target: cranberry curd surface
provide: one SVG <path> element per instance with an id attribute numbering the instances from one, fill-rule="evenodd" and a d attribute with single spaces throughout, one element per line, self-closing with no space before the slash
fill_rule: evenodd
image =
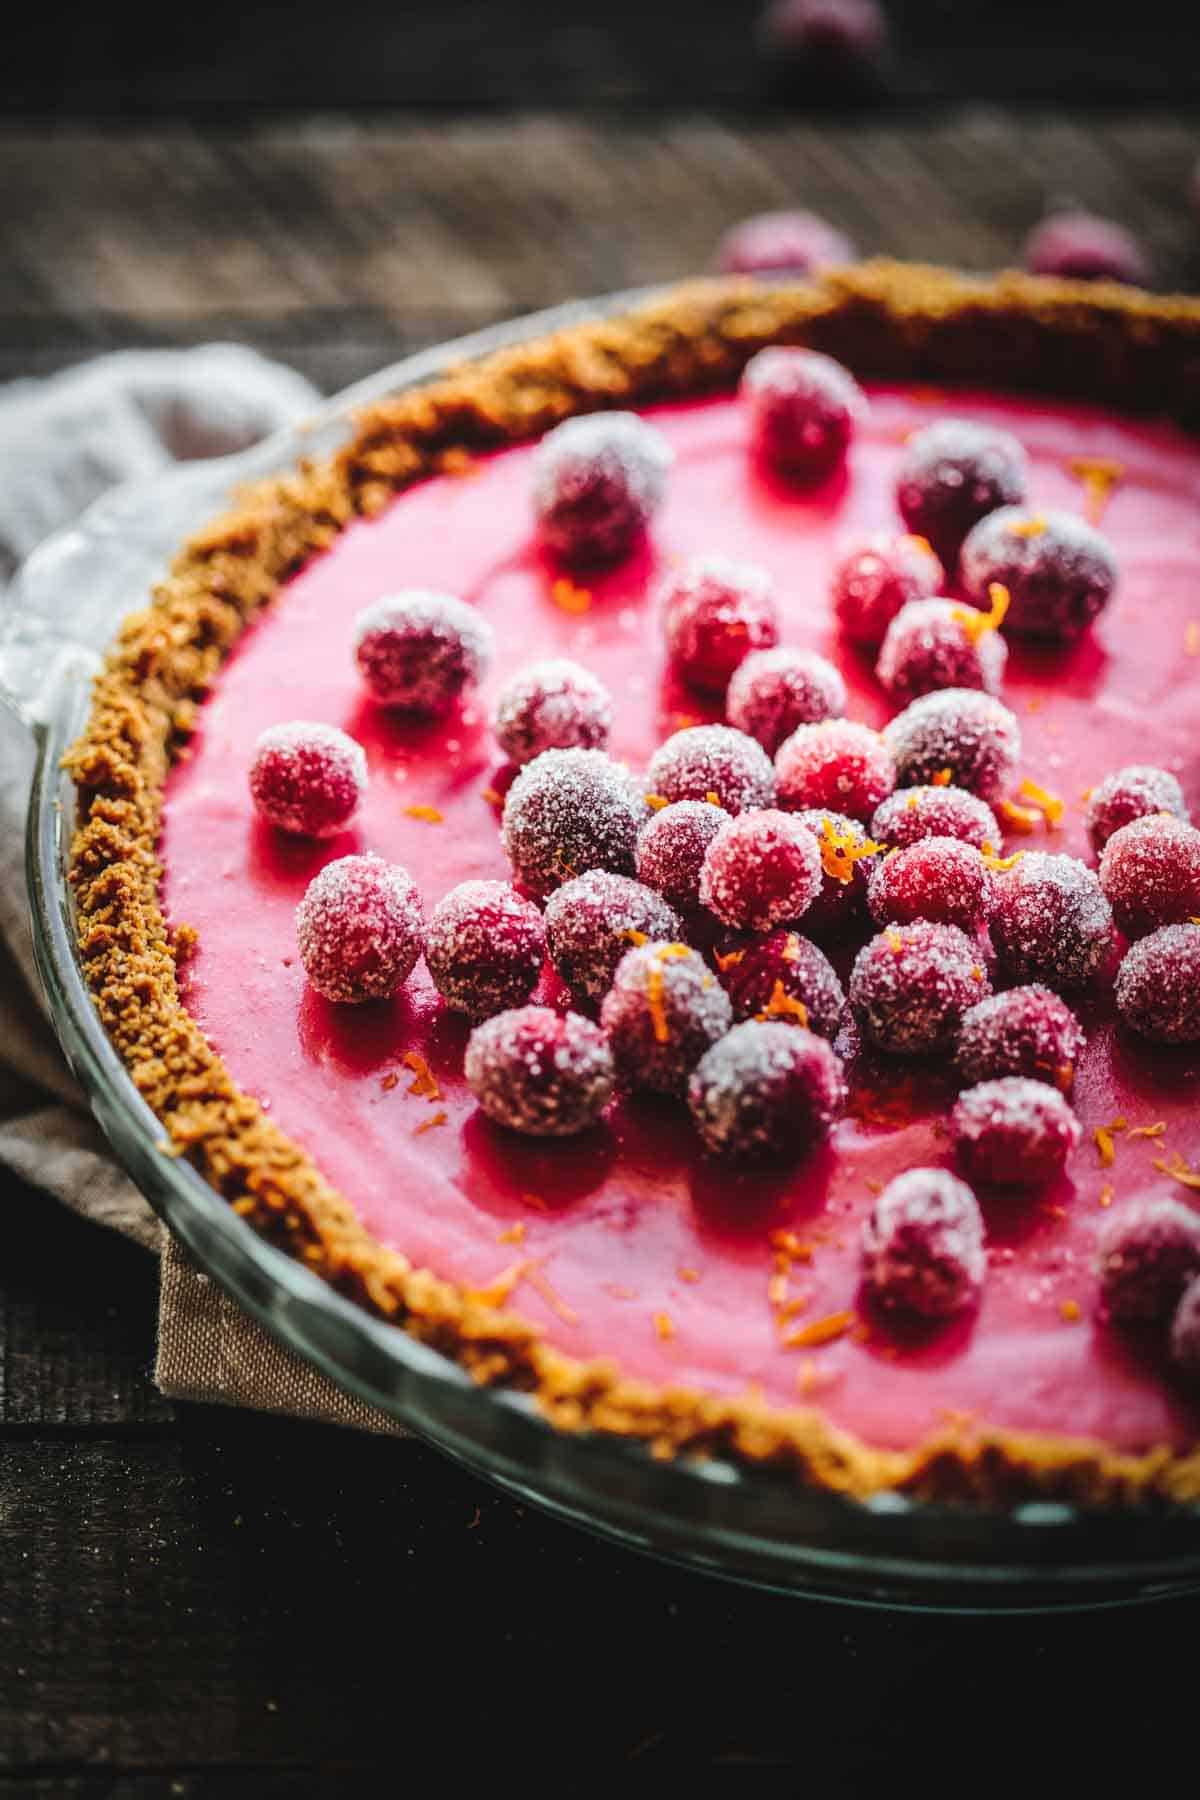
<path id="1" fill-rule="evenodd" d="M 238 1082 L 313 1156 L 377 1238 L 445 1278 L 502 1295 L 570 1355 L 615 1357 L 630 1377 L 730 1394 L 753 1386 L 775 1404 L 818 1404 L 835 1423 L 882 1447 L 905 1447 L 961 1416 L 1001 1427 L 1099 1438 L 1122 1450 L 1200 1439 L 1200 1410 L 1166 1380 L 1151 1351 L 1097 1321 L 1093 1252 L 1098 1229 L 1137 1193 L 1162 1192 L 1198 1204 L 1177 1174 L 1200 1162 L 1200 1046 L 1155 1051 L 1115 1031 L 1108 978 L 1074 999 L 1090 1037 L 1073 1093 L 1084 1137 L 1055 1188 L 1012 1199 L 983 1194 L 990 1264 L 979 1312 L 920 1336 L 874 1318 L 859 1289 L 859 1226 L 881 1184 L 915 1164 L 953 1164 L 943 1120 L 954 1090 L 948 1071 L 897 1063 L 852 1077 L 850 1109 L 827 1143 L 794 1168 L 736 1173 L 703 1155 L 682 1104 L 647 1095 L 619 1099 L 601 1126 L 573 1141 L 523 1141 L 483 1119 L 461 1075 L 467 1024 L 443 1009 L 422 965 L 393 1002 L 338 1008 L 308 989 L 295 947 L 294 910 L 313 874 L 333 857 L 370 849 L 409 868 L 429 909 L 458 881 L 509 874 L 499 841 L 497 791 L 506 781 L 487 722 L 493 694 L 535 656 L 570 654 L 604 679 L 616 702 L 612 752 L 638 770 L 673 728 L 720 715 L 668 677 L 649 591 L 675 558 L 711 550 L 764 564 L 776 581 L 785 641 L 823 651 L 846 675 L 850 715 L 878 726 L 892 713 L 866 659 L 838 639 L 829 608 L 829 573 L 840 548 L 866 533 L 898 529 L 891 484 L 903 439 L 940 415 L 968 417 L 1014 430 L 1032 457 L 1031 506 L 1081 510 L 1097 497 L 1077 465 L 1112 458 L 1122 466 L 1101 520 L 1120 557 L 1120 589 L 1107 614 L 1070 649 L 1032 649 L 1015 640 L 1003 697 L 1019 716 L 1025 745 L 1019 772 L 1066 802 L 1062 824 L 1007 839 L 1006 848 L 1062 849 L 1091 859 L 1083 824 L 1085 790 L 1123 762 L 1153 762 L 1176 772 L 1194 809 L 1200 808 L 1200 450 L 1177 432 L 1032 400 L 877 388 L 845 474 L 815 496 L 797 497 L 752 466 L 742 408 L 728 397 L 651 410 L 677 459 L 650 545 L 612 573 L 568 581 L 536 548 L 530 520 L 531 447 L 512 448 L 402 493 L 377 519 L 356 523 L 293 580 L 231 655 L 167 790 L 162 845 L 168 918 L 199 933 L 182 978 L 184 1002 Z M 446 720 L 420 726 L 373 705 L 352 660 L 352 621 L 365 604 L 409 585 L 456 593 L 480 608 L 496 630 L 497 655 L 485 688 Z M 256 819 L 246 784 L 253 743 L 266 727 L 295 717 L 329 721 L 364 744 L 371 785 L 354 827 L 329 842 L 289 840 Z M 552 974 L 538 994 L 562 997 Z"/>

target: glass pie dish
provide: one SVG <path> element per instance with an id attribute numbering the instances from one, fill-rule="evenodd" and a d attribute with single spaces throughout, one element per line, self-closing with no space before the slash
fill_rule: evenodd
<path id="1" fill-rule="evenodd" d="M 138 1094 L 99 1022 L 80 970 L 67 874 L 76 798 L 60 761 L 87 716 L 91 674 L 123 615 L 139 606 L 180 542 L 225 504 L 235 489 L 338 447 L 361 405 L 429 379 L 465 360 L 631 302 L 623 298 L 542 314 L 409 359 L 332 402 L 310 423 L 232 459 L 182 468 L 149 487 L 116 492 L 30 558 L 12 598 L 0 641 L 0 671 L 7 696 L 36 738 L 37 762 L 29 814 L 28 877 L 35 946 L 56 1030 L 98 1119 L 125 1167 L 188 1250 L 263 1326 L 342 1386 L 392 1413 L 428 1440 L 514 1493 L 566 1518 L 652 1552 L 744 1580 L 867 1603 L 996 1609 L 1100 1604 L 1179 1591 L 1200 1581 L 1200 1514 L 1187 1507 L 1085 1510 L 1053 1500 L 1012 1507 L 933 1504 L 888 1491 L 860 1501 L 801 1486 L 782 1474 L 721 1459 L 662 1461 L 646 1448 L 593 1433 L 564 1433 L 546 1422 L 526 1394 L 478 1386 L 457 1364 L 346 1300 L 310 1271 L 264 1242 L 185 1161 L 161 1155 L 162 1128 Z"/>

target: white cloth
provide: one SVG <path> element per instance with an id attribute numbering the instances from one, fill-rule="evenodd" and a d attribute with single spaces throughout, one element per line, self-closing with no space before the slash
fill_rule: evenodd
<path id="1" fill-rule="evenodd" d="M 0 707 L 0 1165 L 78 1211 L 164 1255 L 157 1376 L 163 1390 L 177 1397 L 255 1406 L 384 1431 L 399 1431 L 394 1421 L 342 1393 L 278 1346 L 209 1283 L 163 1235 L 154 1214 L 116 1163 L 61 1055 L 47 1021 L 32 955 L 24 888 L 23 833 L 32 758 L 26 732 Z M 0 608 L 5 584 L 27 553 L 46 535 L 69 524 L 82 507 L 119 482 L 146 478 L 176 461 L 240 450 L 312 411 L 319 396 L 302 377 L 236 345 L 213 345 L 194 350 L 120 353 L 43 382 L 23 381 L 0 387 Z"/>

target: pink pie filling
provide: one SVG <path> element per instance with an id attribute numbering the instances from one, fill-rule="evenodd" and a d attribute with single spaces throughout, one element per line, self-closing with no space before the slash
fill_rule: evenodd
<path id="1" fill-rule="evenodd" d="M 670 729 L 715 714 L 669 680 L 647 590 L 674 558 L 712 549 L 765 564 L 778 584 L 786 641 L 821 650 L 845 672 L 852 716 L 879 725 L 890 713 L 868 664 L 836 637 L 827 600 L 831 563 L 847 539 L 895 526 L 892 474 L 905 435 L 945 411 L 1013 429 L 1032 455 L 1034 505 L 1080 510 L 1085 498 L 1074 460 L 1116 458 L 1124 469 L 1102 518 L 1121 559 L 1121 590 L 1095 630 L 1065 653 L 1014 646 L 1005 692 L 1026 739 L 1020 772 L 1067 802 L 1063 824 L 1006 843 L 1087 855 L 1082 794 L 1112 768 L 1135 760 L 1171 768 L 1200 807 L 1200 451 L 1179 434 L 1063 407 L 962 392 L 948 399 L 881 388 L 844 478 L 810 500 L 781 492 L 752 471 L 739 404 L 719 398 L 653 412 L 677 459 L 651 548 L 577 596 L 541 558 L 529 532 L 530 449 L 491 456 L 468 478 L 436 478 L 400 496 L 379 519 L 356 524 L 287 587 L 275 609 L 246 634 L 203 710 L 193 753 L 170 777 L 163 838 L 168 916 L 200 933 L 184 977 L 184 1001 L 236 1078 L 317 1161 L 376 1237 L 443 1276 L 480 1289 L 525 1262 L 510 1301 L 569 1354 L 615 1356 L 630 1377 L 733 1394 L 753 1384 L 773 1403 L 818 1403 L 832 1420 L 878 1446 L 907 1447 L 959 1415 L 1007 1428 L 1096 1437 L 1124 1450 L 1197 1440 L 1200 1410 L 1169 1384 L 1153 1354 L 1096 1322 L 1093 1250 L 1099 1228 L 1138 1193 L 1200 1200 L 1154 1163 L 1200 1163 L 1200 1047 L 1156 1053 L 1115 1035 L 1106 991 L 1080 1003 L 1090 1040 L 1074 1089 L 1084 1140 L 1054 1191 L 985 1204 L 991 1263 L 979 1314 L 920 1339 L 874 1320 L 858 1289 L 859 1225 L 880 1185 L 903 1168 L 952 1160 L 940 1123 L 951 1088 L 901 1065 L 885 1090 L 859 1091 L 829 1142 L 798 1167 L 774 1174 L 733 1174 L 701 1154 L 682 1106 L 653 1097 L 622 1099 L 586 1138 L 548 1144 L 514 1138 L 483 1120 L 461 1075 L 465 1025 L 442 1009 L 422 966 L 393 1003 L 338 1009 L 308 990 L 296 953 L 293 912 L 310 878 L 330 858 L 368 848 L 409 867 L 430 907 L 459 880 L 507 875 L 491 790 L 500 772 L 486 717 L 494 691 L 534 656 L 570 654 L 598 673 L 616 699 L 613 752 L 639 768 Z M 448 721 L 426 728 L 391 717 L 366 699 L 351 657 L 352 620 L 364 604 L 407 585 L 455 592 L 480 607 L 495 629 L 499 651 L 485 690 Z M 329 721 L 365 745 L 372 781 L 356 826 L 330 843 L 289 841 L 255 820 L 245 781 L 253 743 L 264 727 L 295 717 Z M 440 1092 L 423 1096 L 405 1057 L 426 1058 Z M 1107 1167 L 1092 1133 L 1123 1118 Z"/>

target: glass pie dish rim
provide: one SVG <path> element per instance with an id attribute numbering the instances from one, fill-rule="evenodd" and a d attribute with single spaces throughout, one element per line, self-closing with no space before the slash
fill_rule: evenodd
<path id="1" fill-rule="evenodd" d="M 27 837 L 27 871 L 35 950 L 55 1029 L 99 1121 L 129 1173 L 199 1264 L 276 1336 L 338 1383 L 391 1414 L 478 1471 L 560 1515 L 653 1551 L 759 1584 L 865 1602 L 975 1608 L 1094 1604 L 1163 1593 L 1200 1580 L 1200 1510 L 1090 1510 L 1054 1501 L 1009 1508 L 937 1505 L 892 1493 L 861 1502 L 784 1481 L 770 1471 L 716 1459 L 668 1464 L 623 1439 L 565 1433 L 542 1418 L 526 1394 L 478 1387 L 455 1363 L 356 1305 L 257 1235 L 188 1164 L 163 1153 L 161 1127 L 138 1093 L 101 1025 L 80 972 L 66 876 L 74 795 L 59 760 L 83 720 L 95 660 L 124 612 L 137 607 L 170 548 L 217 510 L 230 488 L 333 446 L 361 404 L 429 378 L 465 360 L 600 313 L 622 311 L 641 296 L 624 294 L 534 315 L 404 359 L 330 402 L 310 421 L 230 459 L 182 467 L 153 483 L 108 496 L 29 559 L 0 634 L 0 676 L 35 734 L 38 750 Z M 94 600 L 81 620 L 75 599 L 85 569 Z"/>

